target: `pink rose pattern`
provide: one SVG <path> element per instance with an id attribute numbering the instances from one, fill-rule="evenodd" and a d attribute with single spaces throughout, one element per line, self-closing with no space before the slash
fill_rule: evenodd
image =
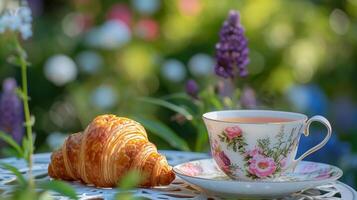
<path id="1" fill-rule="evenodd" d="M 237 126 L 233 126 L 235 127 L 227 127 L 225 130 L 225 132 L 229 140 L 232 140 L 237 137 L 241 136 L 241 132 L 242 132 L 240 128 Z"/>
<path id="2" fill-rule="evenodd" d="M 232 126 L 234 127 L 229 127 L 225 128 L 222 134 L 218 135 L 219 139 L 223 142 L 226 142 L 228 146 L 228 147 L 232 147 L 235 152 L 240 151 L 238 152 L 244 153 L 243 150 L 245 145 L 247 145 L 244 140 L 243 135 L 242 137 L 242 132 L 241 128 L 237 126 Z"/>
<path id="3" fill-rule="evenodd" d="M 235 152 L 240 153 L 244 158 L 245 164 L 244 166 L 246 175 L 254 179 L 268 178 L 272 177 L 286 167 L 286 157 L 292 150 L 291 146 L 297 143 L 298 138 L 297 135 L 294 139 L 294 134 L 290 134 L 289 138 L 284 139 L 284 126 L 281 127 L 280 133 L 276 136 L 277 142 L 272 148 L 270 138 L 258 139 L 256 148 L 250 149 L 246 149 L 247 145 L 243 136 L 243 132 L 241 128 L 237 126 L 225 128 L 218 136 L 221 142 L 225 142 L 227 144 L 227 148 L 231 148 Z M 229 174 L 233 174 L 234 170 L 241 169 L 237 166 L 231 163 L 231 161 L 224 151 L 220 147 L 218 141 L 213 141 L 213 155 L 223 171 Z M 296 131 L 295 127 L 292 132 Z"/>
<path id="4" fill-rule="evenodd" d="M 190 176 L 196 176 L 202 173 L 203 171 L 202 167 L 199 165 L 195 165 L 191 163 L 186 163 L 185 165 L 181 166 L 181 171 L 182 169 L 185 173 L 186 174 Z"/>
<path id="5" fill-rule="evenodd" d="M 276 170 L 277 166 L 275 163 L 274 159 L 260 155 L 256 155 L 250 159 L 249 159 L 248 163 L 249 162 L 248 172 L 251 174 L 256 176 L 260 178 L 264 178 L 269 176 L 273 174 Z"/>
<path id="6" fill-rule="evenodd" d="M 212 151 L 213 156 L 215 159 L 217 163 L 225 173 L 230 174 L 232 174 L 233 170 L 237 170 L 237 166 L 233 165 L 232 165 L 231 161 L 224 151 L 222 151 L 218 143 L 219 142 L 215 140 L 213 143 L 213 153 Z"/>

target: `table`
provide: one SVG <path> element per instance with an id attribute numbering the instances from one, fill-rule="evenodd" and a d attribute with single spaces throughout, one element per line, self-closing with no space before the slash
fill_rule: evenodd
<path id="1" fill-rule="evenodd" d="M 172 199 L 176 200 L 189 199 L 208 199 L 217 200 L 222 198 L 215 196 L 211 196 L 207 195 L 197 187 L 188 184 L 179 178 L 176 178 L 173 183 L 168 186 L 158 187 L 151 189 L 139 189 L 131 190 L 132 194 L 137 197 L 143 197 L 149 199 L 161 199 L 165 200 Z M 299 193 L 291 195 L 280 199 L 284 200 L 337 200 L 341 199 L 346 200 L 357 200 L 357 192 L 347 185 L 341 182 L 335 182 L 337 183 L 322 186 Z M 70 184 L 76 189 L 79 199 L 113 199 L 116 193 L 121 191 L 114 189 L 102 189 L 84 185 L 77 182 L 71 182 Z M 188 152 L 172 151 L 159 151 L 166 156 L 169 164 L 173 166 L 190 160 L 201 159 L 209 157 L 208 154 Z M 44 153 L 42 154 L 34 154 L 34 161 L 33 172 L 36 181 L 50 180 L 47 174 L 47 169 L 50 158 L 50 153 Z M 15 181 L 16 177 L 7 170 L 0 168 L 0 191 L 4 191 L 1 196 L 9 194 L 11 187 L 11 183 Z M 28 169 L 24 161 L 16 158 L 6 158 L 4 159 L 0 159 L 0 162 L 4 162 L 12 165 L 18 168 L 22 172 L 26 172 Z M 56 193 L 50 193 L 57 199 L 68 199 Z"/>

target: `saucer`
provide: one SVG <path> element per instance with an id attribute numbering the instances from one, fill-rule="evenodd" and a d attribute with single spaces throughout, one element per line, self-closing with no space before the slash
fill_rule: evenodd
<path id="1" fill-rule="evenodd" d="M 298 164 L 294 172 L 285 174 L 277 178 L 258 181 L 251 181 L 235 180 L 231 179 L 220 170 L 213 159 L 204 159 L 187 162 L 177 165 L 172 169 L 178 176 L 189 183 L 197 186 L 207 192 L 223 196 L 236 197 L 280 197 L 328 183 L 333 182 L 340 178 L 343 173 L 339 168 L 326 164 L 314 162 L 302 161 Z"/>

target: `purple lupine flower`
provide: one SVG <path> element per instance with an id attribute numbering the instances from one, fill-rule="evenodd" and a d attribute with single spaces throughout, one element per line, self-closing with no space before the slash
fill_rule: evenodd
<path id="1" fill-rule="evenodd" d="M 248 42 L 244 34 L 244 30 L 240 22 L 240 18 L 238 12 L 232 10 L 224 23 L 220 31 L 220 39 L 216 46 L 216 58 L 215 73 L 219 76 L 226 78 L 231 78 L 236 77 L 237 73 L 242 77 L 246 76 L 248 73 L 246 66 L 249 62 L 249 56 L 248 58 L 249 51 L 248 46 Z"/>
<path id="2" fill-rule="evenodd" d="M 6 133 L 12 135 L 13 139 L 19 143 L 22 139 L 24 132 L 23 119 L 24 121 L 23 110 L 23 106 L 22 102 L 17 95 L 15 91 L 17 86 L 16 80 L 12 78 L 8 78 L 3 81 L 3 90 L 0 96 L 0 129 Z"/>
<path id="3" fill-rule="evenodd" d="M 255 91 L 250 87 L 247 86 L 243 88 L 242 94 L 240 100 L 242 106 L 250 109 L 255 108 L 257 107 L 257 103 Z"/>
<path id="4" fill-rule="evenodd" d="M 196 82 L 192 79 L 191 79 L 187 81 L 186 84 L 186 93 L 190 95 L 191 97 L 196 98 L 197 98 L 198 93 L 199 89 L 199 88 Z"/>

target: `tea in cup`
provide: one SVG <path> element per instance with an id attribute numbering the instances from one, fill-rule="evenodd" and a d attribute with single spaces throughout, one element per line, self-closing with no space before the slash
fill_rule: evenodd
<path id="1" fill-rule="evenodd" d="M 306 115 L 290 112 L 262 110 L 228 110 L 226 111 L 217 111 L 205 113 L 203 117 L 204 122 L 208 131 L 212 155 L 217 165 L 225 174 L 234 179 L 245 180 L 254 180 L 269 179 L 279 177 L 283 173 L 294 169 L 298 163 L 300 161 L 310 154 L 318 150 L 326 144 L 331 136 L 332 130 L 331 126 L 328 120 L 321 116 L 315 116 L 309 119 Z M 303 154 L 299 158 L 295 159 L 301 134 L 309 136 L 309 127 L 312 122 L 321 122 L 327 129 L 327 135 L 320 143 Z"/>

